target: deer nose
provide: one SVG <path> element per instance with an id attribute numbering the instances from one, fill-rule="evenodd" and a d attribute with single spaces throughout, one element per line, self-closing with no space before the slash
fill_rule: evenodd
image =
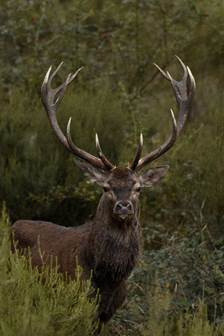
<path id="1" fill-rule="evenodd" d="M 134 213 L 133 204 L 129 201 L 117 201 L 115 204 L 114 209 L 114 213 L 121 215 L 133 214 Z"/>

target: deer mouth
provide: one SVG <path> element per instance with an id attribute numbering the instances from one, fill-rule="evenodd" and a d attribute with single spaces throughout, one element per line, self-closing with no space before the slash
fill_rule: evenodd
<path id="1" fill-rule="evenodd" d="M 124 211 L 119 213 L 117 212 L 114 213 L 114 214 L 120 221 L 124 221 L 132 219 L 134 215 L 134 212 L 132 211 L 125 211 L 124 213 Z"/>
<path id="2" fill-rule="evenodd" d="M 117 215 L 123 220 L 124 220 L 131 215 L 129 214 L 119 214 L 121 215 Z"/>

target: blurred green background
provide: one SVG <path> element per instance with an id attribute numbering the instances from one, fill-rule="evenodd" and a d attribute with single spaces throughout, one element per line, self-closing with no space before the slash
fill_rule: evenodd
<path id="1" fill-rule="evenodd" d="M 125 164 L 133 158 L 140 132 L 143 132 L 145 153 L 155 148 L 165 140 L 171 131 L 169 107 L 177 108 L 170 84 L 162 78 L 152 63 L 156 62 L 164 69 L 169 69 L 174 78 L 181 79 L 182 71 L 174 55 L 178 55 L 191 69 L 197 84 L 196 97 L 188 125 L 175 147 L 156 164 L 170 163 L 170 171 L 163 183 L 151 190 L 144 191 L 141 201 L 141 218 L 144 239 L 143 258 L 130 283 L 130 298 L 127 306 L 115 319 L 114 323 L 136 333 L 142 320 L 146 319 L 148 304 L 143 294 L 146 288 L 150 290 L 156 278 L 162 287 L 176 288 L 172 311 L 178 312 L 191 307 L 202 295 L 209 306 L 209 316 L 217 316 L 216 320 L 223 317 L 223 298 L 221 294 L 224 289 L 224 253 L 223 249 L 224 235 L 224 96 L 224 2 L 220 0 L 127 0 L 119 1 L 51 0 L 45 1 L 1 0 L 0 11 L 0 202 L 6 202 L 11 221 L 21 218 L 49 220 L 67 226 L 79 225 L 94 214 L 101 192 L 99 188 L 89 183 L 75 165 L 73 158 L 58 142 L 50 128 L 46 114 L 40 100 L 40 87 L 48 67 L 52 64 L 56 67 L 63 59 L 64 65 L 55 81 L 55 85 L 64 80 L 66 75 L 81 66 L 85 68 L 68 90 L 58 112 L 58 118 L 64 130 L 69 116 L 73 117 L 72 130 L 73 138 L 80 147 L 96 155 L 94 136 L 98 132 L 104 152 L 116 163 Z"/>

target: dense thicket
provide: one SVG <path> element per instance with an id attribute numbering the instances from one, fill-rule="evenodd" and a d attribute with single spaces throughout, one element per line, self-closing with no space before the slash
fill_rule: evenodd
<path id="1" fill-rule="evenodd" d="M 123 321 L 124 327 L 137 332 L 140 320 L 146 320 L 147 304 L 143 294 L 149 283 L 151 287 L 156 274 L 157 282 L 176 290 L 177 294 L 174 300 L 174 311 L 194 305 L 203 294 L 209 305 L 209 315 L 223 317 L 222 295 L 224 283 L 223 273 L 224 209 L 223 205 L 224 185 L 224 120 L 223 116 L 224 56 L 224 4 L 222 0 L 205 1 L 187 0 L 150 0 L 102 1 L 48 0 L 42 1 L 2 0 L 0 6 L 0 97 L 1 101 L 0 124 L 0 201 L 5 201 L 12 221 L 19 218 L 40 218 L 66 225 L 79 225 L 89 216 L 93 215 L 101 190 L 86 181 L 75 165 L 72 158 L 55 139 L 40 101 L 40 88 L 44 75 L 50 64 L 56 65 L 64 59 L 65 64 L 58 76 L 57 83 L 63 80 L 68 72 L 84 64 L 84 69 L 67 93 L 60 108 L 58 117 L 64 130 L 69 116 L 73 117 L 72 133 L 75 141 L 83 148 L 95 154 L 94 133 L 98 132 L 105 152 L 113 161 L 123 164 L 132 159 L 140 131 L 144 134 L 146 152 L 162 143 L 170 132 L 169 107 L 176 107 L 170 85 L 161 77 L 151 63 L 155 62 L 178 78 L 182 75 L 174 54 L 178 55 L 190 66 L 197 82 L 197 93 L 193 110 L 186 131 L 172 150 L 157 164 L 170 163 L 170 173 L 161 186 L 145 191 L 142 200 L 142 218 L 144 237 L 144 259 L 131 282 L 131 293 L 128 305 L 118 318 L 119 324 Z"/>

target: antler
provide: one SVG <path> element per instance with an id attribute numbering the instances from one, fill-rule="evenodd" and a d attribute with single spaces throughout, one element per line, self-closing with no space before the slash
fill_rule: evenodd
<path id="1" fill-rule="evenodd" d="M 190 111 L 195 90 L 196 86 L 194 78 L 189 67 L 184 64 L 180 58 L 176 56 L 182 67 L 184 71 L 183 77 L 181 81 L 177 81 L 171 77 L 169 71 L 165 72 L 156 64 L 154 64 L 156 67 L 166 79 L 170 81 L 173 88 L 179 111 L 178 121 L 177 123 L 172 109 L 170 110 L 171 114 L 172 124 L 172 133 L 166 142 L 158 148 L 153 151 L 144 157 L 140 159 L 141 154 L 144 141 L 140 140 L 136 154 L 135 158 L 132 163 L 130 168 L 133 170 L 139 170 L 143 168 L 146 164 L 150 163 L 161 156 L 169 150 L 173 146 L 184 127 Z"/>
<path id="2" fill-rule="evenodd" d="M 51 83 L 56 74 L 57 74 L 63 63 L 62 61 L 55 71 L 51 75 L 52 66 L 50 67 L 45 76 L 41 89 L 41 94 L 42 102 L 44 106 L 50 121 L 51 126 L 59 140 L 65 147 L 68 150 L 76 156 L 86 161 L 95 167 L 100 168 L 106 170 L 111 170 L 114 166 L 105 156 L 102 152 L 100 148 L 99 141 L 98 142 L 97 148 L 99 152 L 99 158 L 94 156 L 87 152 L 81 149 L 74 144 L 71 138 L 70 132 L 71 118 L 69 119 L 67 127 L 67 132 L 66 137 L 63 133 L 58 123 L 56 116 L 57 109 L 64 96 L 66 89 L 71 82 L 75 79 L 78 74 L 82 69 L 82 67 L 80 68 L 73 74 L 70 73 L 64 83 L 54 89 L 51 87 Z"/>

